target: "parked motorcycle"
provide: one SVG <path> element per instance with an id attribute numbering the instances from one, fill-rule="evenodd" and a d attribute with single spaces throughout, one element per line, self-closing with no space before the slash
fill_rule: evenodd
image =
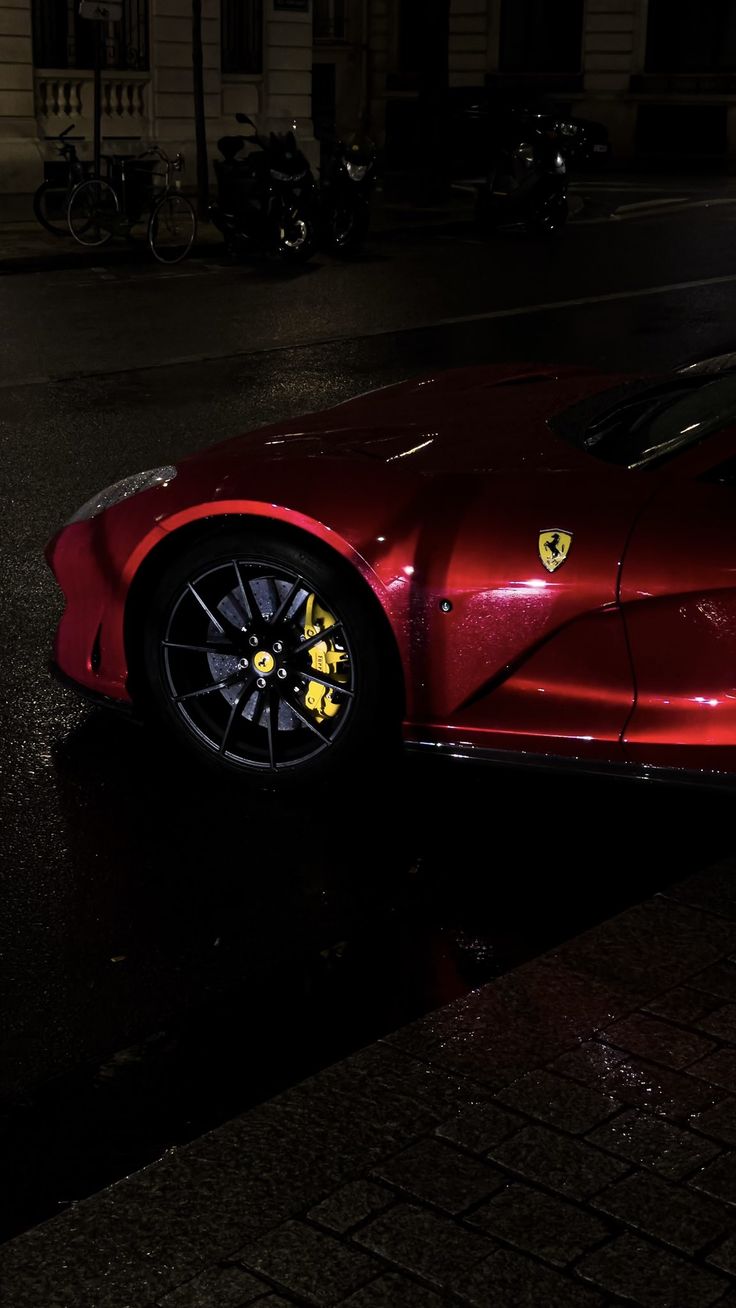
<path id="1" fill-rule="evenodd" d="M 499 94 L 491 95 L 486 87 L 451 88 L 448 94 L 449 134 L 450 141 L 449 164 L 453 180 L 466 183 L 486 175 L 489 155 L 501 132 L 523 123 L 557 131 L 568 171 L 587 170 L 605 165 L 611 154 L 608 132 L 604 124 L 572 115 L 568 104 L 543 99 L 537 102 L 512 102 Z"/>
<path id="2" fill-rule="evenodd" d="M 371 196 L 376 180 L 376 150 L 371 142 L 357 142 L 347 145 L 339 140 L 324 149 L 320 181 L 321 219 L 324 245 L 334 254 L 354 254 L 363 243 L 369 229 Z"/>
<path id="3" fill-rule="evenodd" d="M 223 137 L 217 142 L 222 157 L 214 162 L 218 194 L 209 211 L 212 222 L 223 234 L 228 249 L 237 256 L 257 251 L 283 263 L 306 262 L 315 251 L 317 238 L 315 211 L 314 180 L 307 158 L 299 149 L 293 132 L 260 134 L 251 119 L 245 113 L 237 113 L 237 123 L 252 126 L 255 134 L 247 137 L 240 135 Z M 246 144 L 257 147 L 243 155 Z"/>
<path id="4" fill-rule="evenodd" d="M 542 235 L 553 235 L 563 227 L 568 217 L 566 164 L 560 124 L 537 115 L 513 114 L 507 119 L 491 162 L 487 178 L 478 188 L 478 220 L 483 228 L 519 228 Z"/>

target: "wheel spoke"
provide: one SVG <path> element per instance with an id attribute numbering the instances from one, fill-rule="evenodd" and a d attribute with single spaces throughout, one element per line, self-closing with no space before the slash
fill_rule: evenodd
<path id="1" fill-rule="evenodd" d="M 215 625 L 222 635 L 226 635 L 226 629 L 224 624 L 226 620 L 220 616 L 216 616 L 189 581 L 188 586 L 189 591 L 203 610 L 213 624 Z"/>
<path id="2" fill-rule="evenodd" d="M 225 753 L 233 733 L 237 719 L 241 714 L 246 701 L 252 689 L 255 679 L 253 675 L 246 679 L 232 706 L 219 748 L 220 753 Z M 254 713 L 254 722 L 256 715 Z"/>
<path id="3" fill-rule="evenodd" d="M 275 758 L 275 734 L 278 730 L 279 695 L 273 687 L 269 699 L 269 709 L 267 723 L 267 738 L 270 770 L 274 771 L 276 767 Z"/>
<path id="4" fill-rule="evenodd" d="M 194 644 L 164 640 L 162 644 L 164 648 L 193 652 L 211 653 L 224 655 L 236 653 L 235 647 L 232 642 L 224 643 L 212 643 Z"/>
<path id="5" fill-rule="evenodd" d="M 335 680 L 326 677 L 312 670 L 304 670 L 296 668 L 292 670 L 293 674 L 309 681 L 313 681 L 334 691 L 344 695 L 350 698 L 354 698 L 354 692 Z"/>
<path id="6" fill-rule="evenodd" d="M 303 584 L 302 579 L 298 576 L 291 588 L 270 619 L 270 624 L 275 625 L 282 621 L 286 616 L 296 595 Z"/>
<path id="7" fill-rule="evenodd" d="M 188 588 L 210 620 L 219 630 L 232 647 L 233 651 L 239 647 L 239 642 L 242 642 L 243 629 L 239 627 L 218 609 L 214 611 L 189 582 Z"/>
<path id="8" fill-rule="evenodd" d="M 314 636 L 298 644 L 294 651 L 297 654 L 307 651 L 319 642 L 332 637 L 337 631 L 341 630 L 343 625 L 340 620 L 329 627 L 318 633 Z"/>
<path id="9" fill-rule="evenodd" d="M 190 691 L 174 697 L 174 703 L 180 703 L 186 700 L 199 697 L 228 687 L 240 679 L 237 675 L 229 674 L 226 678 L 194 691 Z"/>
<path id="10" fill-rule="evenodd" d="M 264 619 L 249 580 L 243 576 L 239 564 L 233 559 L 233 564 L 237 577 L 239 586 L 245 606 L 249 615 L 251 625 L 260 624 Z"/>
<path id="11" fill-rule="evenodd" d="M 295 696 L 288 692 L 281 690 L 282 697 L 295 715 L 311 731 L 322 741 L 324 745 L 328 745 L 332 743 L 332 737 L 318 724 L 305 713 Z"/>

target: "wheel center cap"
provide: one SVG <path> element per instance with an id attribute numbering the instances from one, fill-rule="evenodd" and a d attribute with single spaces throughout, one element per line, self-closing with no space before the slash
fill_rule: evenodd
<path id="1" fill-rule="evenodd" d="M 273 670 L 275 663 L 273 656 L 267 651 L 261 650 L 256 653 L 253 660 L 253 666 L 258 673 L 265 675 L 270 674 Z"/>

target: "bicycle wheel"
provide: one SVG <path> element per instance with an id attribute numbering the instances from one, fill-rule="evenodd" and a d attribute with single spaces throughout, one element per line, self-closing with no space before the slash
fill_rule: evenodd
<path id="1" fill-rule="evenodd" d="M 73 237 L 81 244 L 87 246 L 100 246 L 107 243 L 114 235 L 118 220 L 119 204 L 115 191 L 106 181 L 99 179 L 89 179 L 76 186 L 70 196 L 68 210 L 68 227 Z"/>
<path id="2" fill-rule="evenodd" d="M 197 226 L 195 212 L 190 202 L 178 192 L 173 192 L 164 196 L 153 209 L 148 226 L 148 239 L 151 250 L 155 258 L 162 263 L 171 264 L 181 261 L 189 252 L 195 239 Z"/>
<path id="3" fill-rule="evenodd" d="M 69 196 L 69 186 L 60 186 L 49 181 L 44 181 L 37 189 L 33 198 L 33 207 L 34 215 L 43 228 L 51 234 L 60 237 L 69 235 L 67 215 Z"/>

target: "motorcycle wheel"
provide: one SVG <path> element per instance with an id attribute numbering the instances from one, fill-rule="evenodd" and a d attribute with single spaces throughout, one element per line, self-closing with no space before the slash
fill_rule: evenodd
<path id="1" fill-rule="evenodd" d="M 336 255 L 349 255 L 358 251 L 364 242 L 369 228 L 369 216 L 367 212 L 349 208 L 339 208 L 332 211 L 328 220 L 326 237 L 329 251 Z"/>
<path id="2" fill-rule="evenodd" d="M 560 197 L 547 207 L 545 211 L 531 226 L 531 230 L 542 236 L 549 237 L 559 234 L 567 220 L 569 211 L 566 197 Z"/>
<path id="3" fill-rule="evenodd" d="M 316 229 L 311 219 L 304 214 L 296 211 L 285 216 L 283 223 L 278 232 L 274 256 L 281 264 L 296 264 L 305 262 L 311 258 L 316 248 Z"/>

